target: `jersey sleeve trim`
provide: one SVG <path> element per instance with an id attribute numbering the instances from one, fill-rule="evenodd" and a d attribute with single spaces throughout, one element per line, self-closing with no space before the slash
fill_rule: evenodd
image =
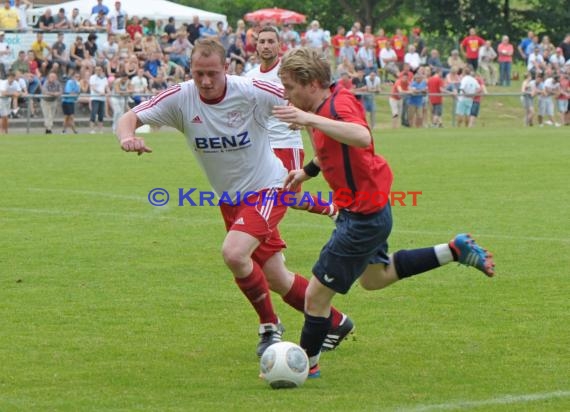
<path id="1" fill-rule="evenodd" d="M 138 113 L 151 108 L 167 97 L 175 94 L 181 90 L 180 84 L 176 84 L 155 96 L 149 100 L 141 103 L 132 109 L 133 112 Z"/>
<path id="2" fill-rule="evenodd" d="M 254 79 L 253 82 L 254 87 L 259 88 L 257 89 L 263 90 L 272 94 L 280 98 L 284 97 L 284 88 L 275 83 L 261 80 Z"/>

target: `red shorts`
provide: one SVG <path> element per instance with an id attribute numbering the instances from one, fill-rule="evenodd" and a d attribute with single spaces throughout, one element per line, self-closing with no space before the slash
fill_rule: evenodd
<path id="1" fill-rule="evenodd" d="M 282 189 L 267 189 L 248 197 L 246 203 L 242 200 L 239 204 L 234 206 L 225 204 L 221 204 L 220 208 L 225 224 L 227 231 L 235 230 L 244 232 L 258 239 L 261 243 L 251 256 L 262 268 L 268 259 L 286 247 L 285 243 L 280 236 L 278 225 L 283 218 L 287 210 L 287 206 L 278 201 Z"/>
<path id="2" fill-rule="evenodd" d="M 293 170 L 297 170 L 303 168 L 304 154 L 304 150 L 297 148 L 277 148 L 273 150 L 276 156 L 280 159 L 287 170 L 289 172 Z M 297 188 L 296 192 L 301 192 L 301 184 Z"/>

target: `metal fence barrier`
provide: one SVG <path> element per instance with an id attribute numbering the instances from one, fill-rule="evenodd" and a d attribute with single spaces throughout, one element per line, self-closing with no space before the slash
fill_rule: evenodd
<path id="1" fill-rule="evenodd" d="M 508 93 L 489 93 L 481 96 L 481 107 L 477 122 L 477 126 L 485 126 L 492 119 L 493 126 L 502 127 L 511 127 L 515 125 L 524 126 L 525 110 L 521 102 L 522 93 Z M 373 110 L 367 112 L 367 117 L 374 116 L 376 125 L 390 127 L 392 122 L 392 117 L 388 99 L 392 94 L 384 91 L 379 93 L 357 93 L 364 98 L 373 97 Z M 21 112 L 26 133 L 30 133 L 32 126 L 33 119 L 43 115 L 39 109 L 41 99 L 48 96 L 40 95 L 25 95 L 18 98 L 23 103 Z M 455 111 L 457 96 L 445 93 L 436 95 L 443 96 L 443 114 L 442 119 L 445 126 L 456 126 L 457 121 Z M 85 113 L 85 107 L 89 104 L 90 94 L 72 95 L 78 98 L 75 103 L 76 107 L 75 120 L 84 121 L 90 116 L 90 112 Z M 153 94 L 134 94 L 128 95 L 107 95 L 107 105 L 111 110 L 110 98 L 122 97 L 125 101 L 124 106 L 126 111 L 134 106 L 131 97 L 138 96 L 145 99 L 151 98 Z M 61 107 L 61 99 L 59 98 L 54 122 L 63 122 L 63 113 Z M 11 121 L 10 128 L 22 128 L 22 121 Z M 556 99 L 554 98 L 554 118 L 559 121 Z M 430 117 L 430 106 L 427 94 L 426 97 L 427 101 L 426 108 L 426 116 Z M 31 99 L 34 99 L 35 113 L 29 111 Z M 78 110 L 78 105 L 82 105 L 83 111 Z M 5 96 L 0 99 L 11 99 L 11 97 Z M 535 100 L 535 113 L 537 113 L 537 104 Z M 113 120 L 111 115 L 106 121 Z M 424 118 L 424 124 L 428 123 Z"/>

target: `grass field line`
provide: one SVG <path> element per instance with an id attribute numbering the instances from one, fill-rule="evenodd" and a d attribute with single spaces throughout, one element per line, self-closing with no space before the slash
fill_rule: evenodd
<path id="1" fill-rule="evenodd" d="M 532 241 L 541 242 L 546 241 L 555 242 L 570 243 L 570 237 L 547 237 L 525 236 L 518 236 L 498 234 L 486 233 L 480 233 L 472 232 L 471 235 L 478 237 L 484 237 L 502 239 L 511 240 Z M 424 231 L 410 230 L 402 230 L 398 229 L 397 232 L 408 234 L 417 234 L 422 235 L 426 234 L 431 235 L 449 235 L 449 232 Z"/>
<path id="2" fill-rule="evenodd" d="M 423 412 L 447 410 L 452 410 L 478 408 L 486 406 L 501 405 L 508 405 L 525 403 L 570 397 L 570 391 L 556 391 L 552 392 L 516 395 L 504 395 L 499 397 L 482 400 L 477 400 L 455 401 L 446 403 L 429 405 L 423 405 L 404 407 L 395 409 L 400 412 Z"/>
<path id="3" fill-rule="evenodd" d="M 142 219 L 154 218 L 189 224 L 194 226 L 199 225 L 212 224 L 213 220 L 202 217 L 200 218 L 193 217 L 185 218 L 174 217 L 155 213 L 158 211 L 166 211 L 164 208 L 154 207 L 152 214 L 142 213 L 127 213 L 84 211 L 77 211 L 56 209 L 24 208 L 10 208 L 2 207 L 0 210 L 6 212 L 34 214 L 43 214 L 65 216 L 85 216 L 108 217 L 123 219 L 126 218 L 144 218 Z M 570 237 L 548 237 L 526 236 L 517 236 L 501 234 L 485 233 L 470 233 L 474 236 L 500 239 L 543 242 L 547 241 L 549 242 L 570 243 Z M 416 235 L 450 236 L 449 232 L 440 231 L 418 230 L 397 229 L 397 233 Z M 322 224 L 302 222 L 295 222 L 287 221 L 284 225 L 293 227 L 314 228 L 323 228 Z"/>
<path id="4" fill-rule="evenodd" d="M 31 187 L 26 190 L 34 192 L 45 192 L 64 193 L 73 194 L 106 198 L 126 200 L 134 200 L 148 202 L 148 198 L 144 196 L 130 195 L 125 195 L 107 192 L 101 192 L 81 190 L 62 189 L 46 188 L 35 188 Z"/>
<path id="5" fill-rule="evenodd" d="M 484 237 L 510 240 L 533 241 L 541 242 L 545 241 L 566 243 L 570 243 L 570 237 L 548 237 L 526 236 L 519 236 L 499 234 L 470 232 L 471 235 L 479 237 Z M 451 236 L 449 231 L 440 231 L 418 230 L 397 229 L 393 232 L 398 233 L 417 235 L 419 235 Z M 315 228 L 322 228 L 322 224 L 302 222 L 286 222 L 285 226 L 292 226 L 308 228 L 314 227 Z"/>
<path id="6" fill-rule="evenodd" d="M 84 211 L 79 211 L 55 209 L 23 208 L 18 208 L 0 207 L 0 211 L 4 212 L 20 214 L 33 214 L 58 216 L 69 217 L 77 217 L 81 216 L 90 217 L 104 217 L 122 219 L 120 220 L 129 219 L 154 219 L 171 221 L 181 223 L 189 224 L 194 226 L 199 225 L 211 225 L 214 221 L 210 219 L 195 219 L 181 218 L 156 214 L 140 213 L 126 213 L 106 212 Z"/>

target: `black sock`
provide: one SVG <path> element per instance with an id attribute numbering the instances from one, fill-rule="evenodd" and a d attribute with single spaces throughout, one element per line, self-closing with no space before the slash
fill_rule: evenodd
<path id="1" fill-rule="evenodd" d="M 309 357 L 316 356 L 320 351 L 323 343 L 331 324 L 331 317 L 326 318 L 324 317 L 317 317 L 309 315 L 305 312 L 305 321 L 302 330 L 300 342 L 300 346 L 304 349 Z"/>
<path id="2" fill-rule="evenodd" d="M 433 269 L 441 266 L 438 260 L 433 247 L 418 249 L 410 250 L 400 250 L 393 255 L 393 260 L 396 270 L 397 275 L 401 279 L 413 276 Z"/>

